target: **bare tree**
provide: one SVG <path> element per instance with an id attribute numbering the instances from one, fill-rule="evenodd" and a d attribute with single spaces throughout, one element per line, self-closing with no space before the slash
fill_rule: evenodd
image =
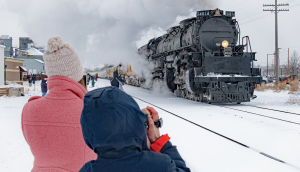
<path id="1" fill-rule="evenodd" d="M 298 53 L 297 51 L 293 51 L 292 55 L 291 53 L 290 64 L 290 70 L 291 74 L 296 74 L 297 72 L 297 66 L 298 68 L 300 58 Z"/>

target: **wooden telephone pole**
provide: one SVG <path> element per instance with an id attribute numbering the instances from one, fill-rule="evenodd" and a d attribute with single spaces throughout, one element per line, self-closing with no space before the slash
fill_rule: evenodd
<path id="1" fill-rule="evenodd" d="M 267 7 L 271 6 L 276 8 L 274 9 L 263 9 L 263 11 L 268 11 L 275 12 L 275 47 L 276 61 L 275 65 L 276 65 L 275 69 L 276 73 L 275 76 L 276 74 L 276 85 L 278 85 L 279 77 L 279 58 L 278 41 L 278 12 L 283 11 L 290 11 L 287 9 L 278 9 L 278 6 L 289 6 L 288 2 L 287 4 L 277 4 L 277 0 L 275 0 L 275 5 L 271 4 L 263 4 L 263 7 Z"/>
<path id="2" fill-rule="evenodd" d="M 288 76 L 290 74 L 289 61 L 289 47 L 288 50 Z"/>

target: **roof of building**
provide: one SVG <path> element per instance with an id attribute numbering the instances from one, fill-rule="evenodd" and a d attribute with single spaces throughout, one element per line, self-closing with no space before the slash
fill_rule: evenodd
<path id="1" fill-rule="evenodd" d="M 29 48 L 25 51 L 29 54 L 27 55 L 42 55 L 44 54 L 40 51 L 34 48 Z"/>
<path id="2" fill-rule="evenodd" d="M 41 60 L 37 59 L 34 59 L 37 61 L 43 64 L 45 63 Z"/>
<path id="3" fill-rule="evenodd" d="M 11 57 L 4 57 L 4 60 L 9 61 L 22 62 L 26 61 L 24 59 L 20 59 Z"/>
<path id="4" fill-rule="evenodd" d="M 19 66 L 23 71 L 21 72 L 27 72 L 27 69 L 25 67 L 21 66 Z"/>

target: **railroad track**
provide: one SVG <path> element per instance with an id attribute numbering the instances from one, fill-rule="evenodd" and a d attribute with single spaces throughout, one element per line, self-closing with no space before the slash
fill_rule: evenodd
<path id="1" fill-rule="evenodd" d="M 285 113 L 289 114 L 298 115 L 300 116 L 300 114 L 299 113 L 295 113 L 291 112 L 283 111 L 275 109 L 266 108 L 257 106 L 249 105 L 240 105 L 243 106 L 248 106 L 257 108 L 269 110 L 279 112 Z"/>
<path id="2" fill-rule="evenodd" d="M 133 98 L 148 104 L 159 109 L 168 113 L 183 120 L 188 122 L 201 128 L 207 131 L 217 135 L 234 143 L 244 147 L 245 148 L 249 149 L 262 155 L 280 163 L 282 163 L 286 165 L 296 169 L 300 171 L 300 167 L 296 165 L 289 163 L 285 161 L 280 158 L 277 158 L 252 147 L 247 145 L 247 144 L 242 143 L 234 139 L 228 137 L 210 129 L 201 125 L 197 123 L 187 119 L 183 117 L 169 111 L 156 105 L 139 98 L 134 96 L 132 96 Z M 222 107 L 221 105 L 220 107 Z"/>
<path id="3" fill-rule="evenodd" d="M 293 124 L 300 125 L 300 123 L 298 122 L 296 122 L 292 121 L 279 118 L 277 118 L 269 116 L 256 113 L 244 110 L 234 108 L 230 107 L 227 106 L 229 105 L 223 105 L 213 104 L 209 104 L 213 106 L 218 106 L 220 107 L 229 109 L 238 111 L 254 115 L 263 117 L 268 118 L 275 120 L 281 121 Z M 240 104 L 238 105 L 237 106 L 237 107 L 246 106 L 256 108 L 272 111 L 277 112 L 283 113 L 287 114 L 296 115 L 300 116 L 300 114 L 291 112 L 283 111 L 275 109 L 266 108 L 257 106 L 249 105 L 244 105 Z M 186 98 L 181 97 L 184 99 L 187 99 L 192 101 L 196 101 L 197 100 Z M 203 103 L 205 102 L 201 102 L 199 103 Z M 207 104 L 209 103 L 204 103 Z M 133 86 L 132 84 L 131 86 Z"/>
<path id="4" fill-rule="evenodd" d="M 300 125 L 300 123 L 296 122 L 283 119 L 277 118 L 270 116 L 264 115 L 257 113 L 245 110 L 238 109 L 236 108 L 230 107 L 227 105 L 223 106 L 223 105 L 210 104 L 214 106 L 218 106 L 220 107 L 234 110 L 250 114 L 258 116 L 262 116 L 263 117 L 281 121 L 294 124 L 299 125 Z M 273 111 L 279 113 L 277 112 L 284 114 L 299 115 L 300 117 L 300 114 L 289 112 L 273 109 L 266 108 L 262 107 L 247 105 L 240 105 L 236 107 L 241 107 L 245 106 L 257 108 L 266 110 L 271 111 Z"/>

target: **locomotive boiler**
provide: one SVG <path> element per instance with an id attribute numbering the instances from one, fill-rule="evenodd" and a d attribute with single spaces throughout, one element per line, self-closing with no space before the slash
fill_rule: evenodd
<path id="1" fill-rule="evenodd" d="M 174 92 L 176 96 L 198 101 L 210 103 L 219 103 L 234 102 L 238 103 L 245 102 L 249 102 L 251 98 L 255 98 L 254 91 L 256 85 L 261 83 L 260 69 L 253 67 L 253 61 L 256 61 L 255 56 L 256 52 L 252 52 L 249 36 L 241 37 L 239 25 L 235 17 L 235 12 L 217 9 L 215 10 L 198 11 L 196 17 L 183 20 L 180 24 L 167 30 L 167 33 L 157 38 L 153 38 L 145 45 L 138 49 L 138 53 L 148 60 L 152 65 L 151 71 L 153 80 L 160 80 L 164 82 L 170 90 Z"/>

